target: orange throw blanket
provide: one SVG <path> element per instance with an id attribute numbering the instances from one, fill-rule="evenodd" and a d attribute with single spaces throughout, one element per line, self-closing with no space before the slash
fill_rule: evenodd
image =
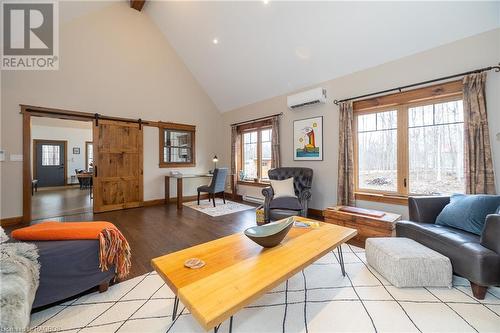
<path id="1" fill-rule="evenodd" d="M 131 254 L 130 246 L 125 238 L 122 234 L 112 223 L 103 221 L 93 222 L 57 222 L 49 221 L 23 228 L 17 229 L 12 232 L 12 237 L 17 240 L 28 241 L 71 240 L 94 239 L 99 240 L 100 244 L 100 267 L 102 271 L 107 270 L 109 266 L 115 265 L 115 271 L 119 279 L 126 277 L 129 272 L 131 264 L 130 260 Z"/>

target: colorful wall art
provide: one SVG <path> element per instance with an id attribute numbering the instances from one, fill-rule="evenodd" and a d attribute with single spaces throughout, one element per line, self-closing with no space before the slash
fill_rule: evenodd
<path id="1" fill-rule="evenodd" d="M 304 160 L 319 161 L 323 160 L 323 117 L 316 117 L 312 118 L 304 119 L 294 121 L 294 160 Z"/>

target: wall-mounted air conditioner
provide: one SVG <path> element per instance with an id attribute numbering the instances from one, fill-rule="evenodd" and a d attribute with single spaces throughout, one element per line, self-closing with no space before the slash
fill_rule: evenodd
<path id="1" fill-rule="evenodd" d="M 320 103 L 326 103 L 326 89 L 319 87 L 313 89 L 296 94 L 287 97 L 287 105 L 289 109 L 294 109 L 305 106 L 312 105 Z"/>

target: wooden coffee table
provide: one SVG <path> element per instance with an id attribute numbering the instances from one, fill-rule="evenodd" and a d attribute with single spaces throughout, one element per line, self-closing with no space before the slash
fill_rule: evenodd
<path id="1" fill-rule="evenodd" d="M 243 233 L 239 233 L 156 258 L 152 260 L 152 265 L 177 297 L 175 297 L 172 321 L 176 318 L 179 300 L 182 302 L 205 330 L 213 328 L 215 333 L 223 321 L 230 318 L 230 333 L 232 328 L 232 316 L 237 312 L 332 250 L 337 247 L 342 273 L 345 277 L 344 262 L 340 245 L 355 236 L 357 231 L 353 229 L 320 222 L 318 228 L 301 228 L 293 227 L 281 244 L 276 247 L 268 249 L 263 248 L 246 237 Z M 190 258 L 199 258 L 207 264 L 198 270 L 184 267 L 184 262 Z M 302 217 L 297 220 L 307 220 Z"/>

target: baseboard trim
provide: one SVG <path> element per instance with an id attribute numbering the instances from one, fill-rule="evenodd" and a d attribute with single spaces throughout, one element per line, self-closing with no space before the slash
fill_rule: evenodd
<path id="1" fill-rule="evenodd" d="M 323 219 L 324 215 L 323 214 L 323 210 L 310 208 L 308 210 L 308 216 L 310 217 L 314 217 Z"/>
<path id="2" fill-rule="evenodd" d="M 151 200 L 145 200 L 144 202 L 144 206 L 147 207 L 160 205 L 164 205 L 165 203 L 165 199 L 153 199 Z M 197 195 L 193 195 L 191 196 L 185 196 L 182 198 L 182 202 L 188 202 L 197 200 Z M 169 198 L 169 203 L 176 203 L 177 201 L 177 197 L 173 197 Z M 208 199 L 208 194 L 201 194 L 199 199 L 203 200 Z M 227 197 L 231 194 L 226 193 L 226 199 L 228 199 L 231 197 Z M 221 195 L 216 195 L 219 196 Z"/>
<path id="3" fill-rule="evenodd" d="M 153 199 L 144 201 L 144 207 L 156 206 L 165 204 L 165 199 Z M 308 216 L 316 218 L 323 219 L 324 215 L 323 214 L 323 210 L 310 208 L 308 210 Z M 183 197 L 183 202 L 196 201 L 198 196 L 194 195 L 190 196 Z M 200 199 L 204 200 L 208 199 L 208 194 L 200 194 Z M 233 194 L 225 192 L 226 198 L 231 199 Z M 170 203 L 176 203 L 178 198 L 174 197 L 175 198 L 170 198 Z M 236 195 L 236 200 L 244 201 L 241 195 Z M 23 217 L 19 217 L 20 221 Z M 3 225 L 3 219 L 2 221 L 2 227 Z M 15 217 L 11 219 L 16 219 Z M 14 223 L 16 224 L 20 222 Z"/>
<path id="4" fill-rule="evenodd" d="M 23 217 L 21 216 L 16 216 L 18 217 L 4 218 L 0 219 L 0 224 L 2 227 L 6 227 L 15 225 L 19 224 L 23 222 Z"/>
<path id="5" fill-rule="evenodd" d="M 165 203 L 164 199 L 153 199 L 151 200 L 145 200 L 144 203 L 144 207 L 148 207 L 152 206 L 163 205 Z"/>

